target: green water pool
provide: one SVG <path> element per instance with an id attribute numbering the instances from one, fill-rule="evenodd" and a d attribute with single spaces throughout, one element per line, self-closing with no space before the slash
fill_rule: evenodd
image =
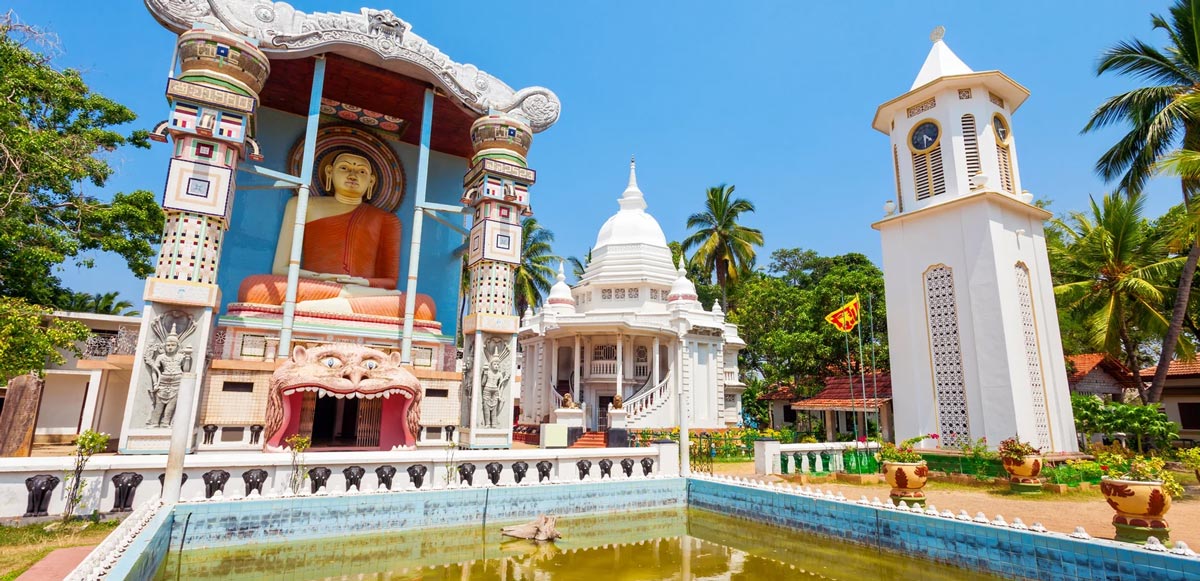
<path id="1" fill-rule="evenodd" d="M 709 579 L 747 580 L 804 579 L 895 581 L 985 581 L 996 577 L 827 539 L 787 529 L 759 524 L 697 509 L 676 509 L 560 518 L 558 524 L 565 537 L 553 545 L 507 539 L 498 532 L 505 523 L 393 533 L 356 535 L 209 549 L 181 549 L 175 544 L 157 573 L 156 580 L 308 580 L 343 579 L 362 580 L 631 581 Z"/>

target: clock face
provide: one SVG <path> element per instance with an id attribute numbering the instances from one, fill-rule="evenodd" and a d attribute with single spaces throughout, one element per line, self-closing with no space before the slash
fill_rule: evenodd
<path id="1" fill-rule="evenodd" d="M 929 121 L 925 121 L 918 125 L 913 131 L 911 135 L 911 145 L 913 149 L 919 152 L 925 151 L 933 147 L 938 141 L 940 130 L 936 123 Z"/>
<path id="2" fill-rule="evenodd" d="M 998 139 L 1002 142 L 1007 142 L 1010 132 L 1009 128 L 1003 118 L 996 114 L 993 118 L 993 127 Z"/>

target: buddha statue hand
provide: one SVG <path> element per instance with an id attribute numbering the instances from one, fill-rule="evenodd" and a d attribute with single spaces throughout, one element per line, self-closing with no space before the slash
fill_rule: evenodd
<path id="1" fill-rule="evenodd" d="M 336 277 L 332 279 L 335 282 L 345 285 L 352 285 L 366 287 L 370 286 L 370 281 L 366 278 L 349 275 L 336 275 Z"/>

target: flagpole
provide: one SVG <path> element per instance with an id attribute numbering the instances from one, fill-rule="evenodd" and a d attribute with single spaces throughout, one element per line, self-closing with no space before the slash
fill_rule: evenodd
<path id="1" fill-rule="evenodd" d="M 867 410 L 865 383 L 865 365 L 860 364 L 860 374 L 862 393 L 864 401 L 864 421 L 868 422 L 866 428 L 866 434 L 869 438 L 869 422 L 866 418 Z M 863 339 L 862 324 L 857 325 L 859 345 L 859 361 L 863 362 Z M 874 374 L 873 361 L 872 363 L 873 372 Z M 858 299 L 858 295 L 856 295 L 856 300 Z"/>
<path id="2" fill-rule="evenodd" d="M 845 339 L 847 358 L 849 387 L 852 406 L 852 426 L 855 443 L 857 442 L 859 435 L 857 419 L 857 405 L 854 397 L 853 376 L 853 369 L 848 331 L 842 331 Z M 845 303 L 843 294 L 841 301 L 844 307 Z"/>
<path id="3" fill-rule="evenodd" d="M 873 373 L 873 397 L 879 407 L 877 407 L 877 423 L 881 438 L 882 436 L 882 420 L 881 416 L 882 406 L 878 401 L 877 380 L 878 375 L 876 365 L 876 352 L 875 331 L 873 321 L 873 294 L 868 294 L 868 311 L 870 330 L 871 356 L 871 362 Z"/>

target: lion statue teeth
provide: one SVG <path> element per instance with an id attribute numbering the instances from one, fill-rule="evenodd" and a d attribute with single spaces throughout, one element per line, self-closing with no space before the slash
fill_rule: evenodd
<path id="1" fill-rule="evenodd" d="M 401 355 L 396 352 L 389 354 L 363 346 L 350 344 L 330 344 L 312 348 L 295 347 L 291 356 L 272 374 L 266 418 L 266 450 L 282 451 L 286 437 L 299 432 L 302 400 L 305 392 L 315 392 L 317 397 L 357 398 L 370 400 L 383 398 L 379 449 L 386 450 L 415 446 L 420 427 L 420 405 L 422 390 L 416 377 L 401 365 Z"/>

